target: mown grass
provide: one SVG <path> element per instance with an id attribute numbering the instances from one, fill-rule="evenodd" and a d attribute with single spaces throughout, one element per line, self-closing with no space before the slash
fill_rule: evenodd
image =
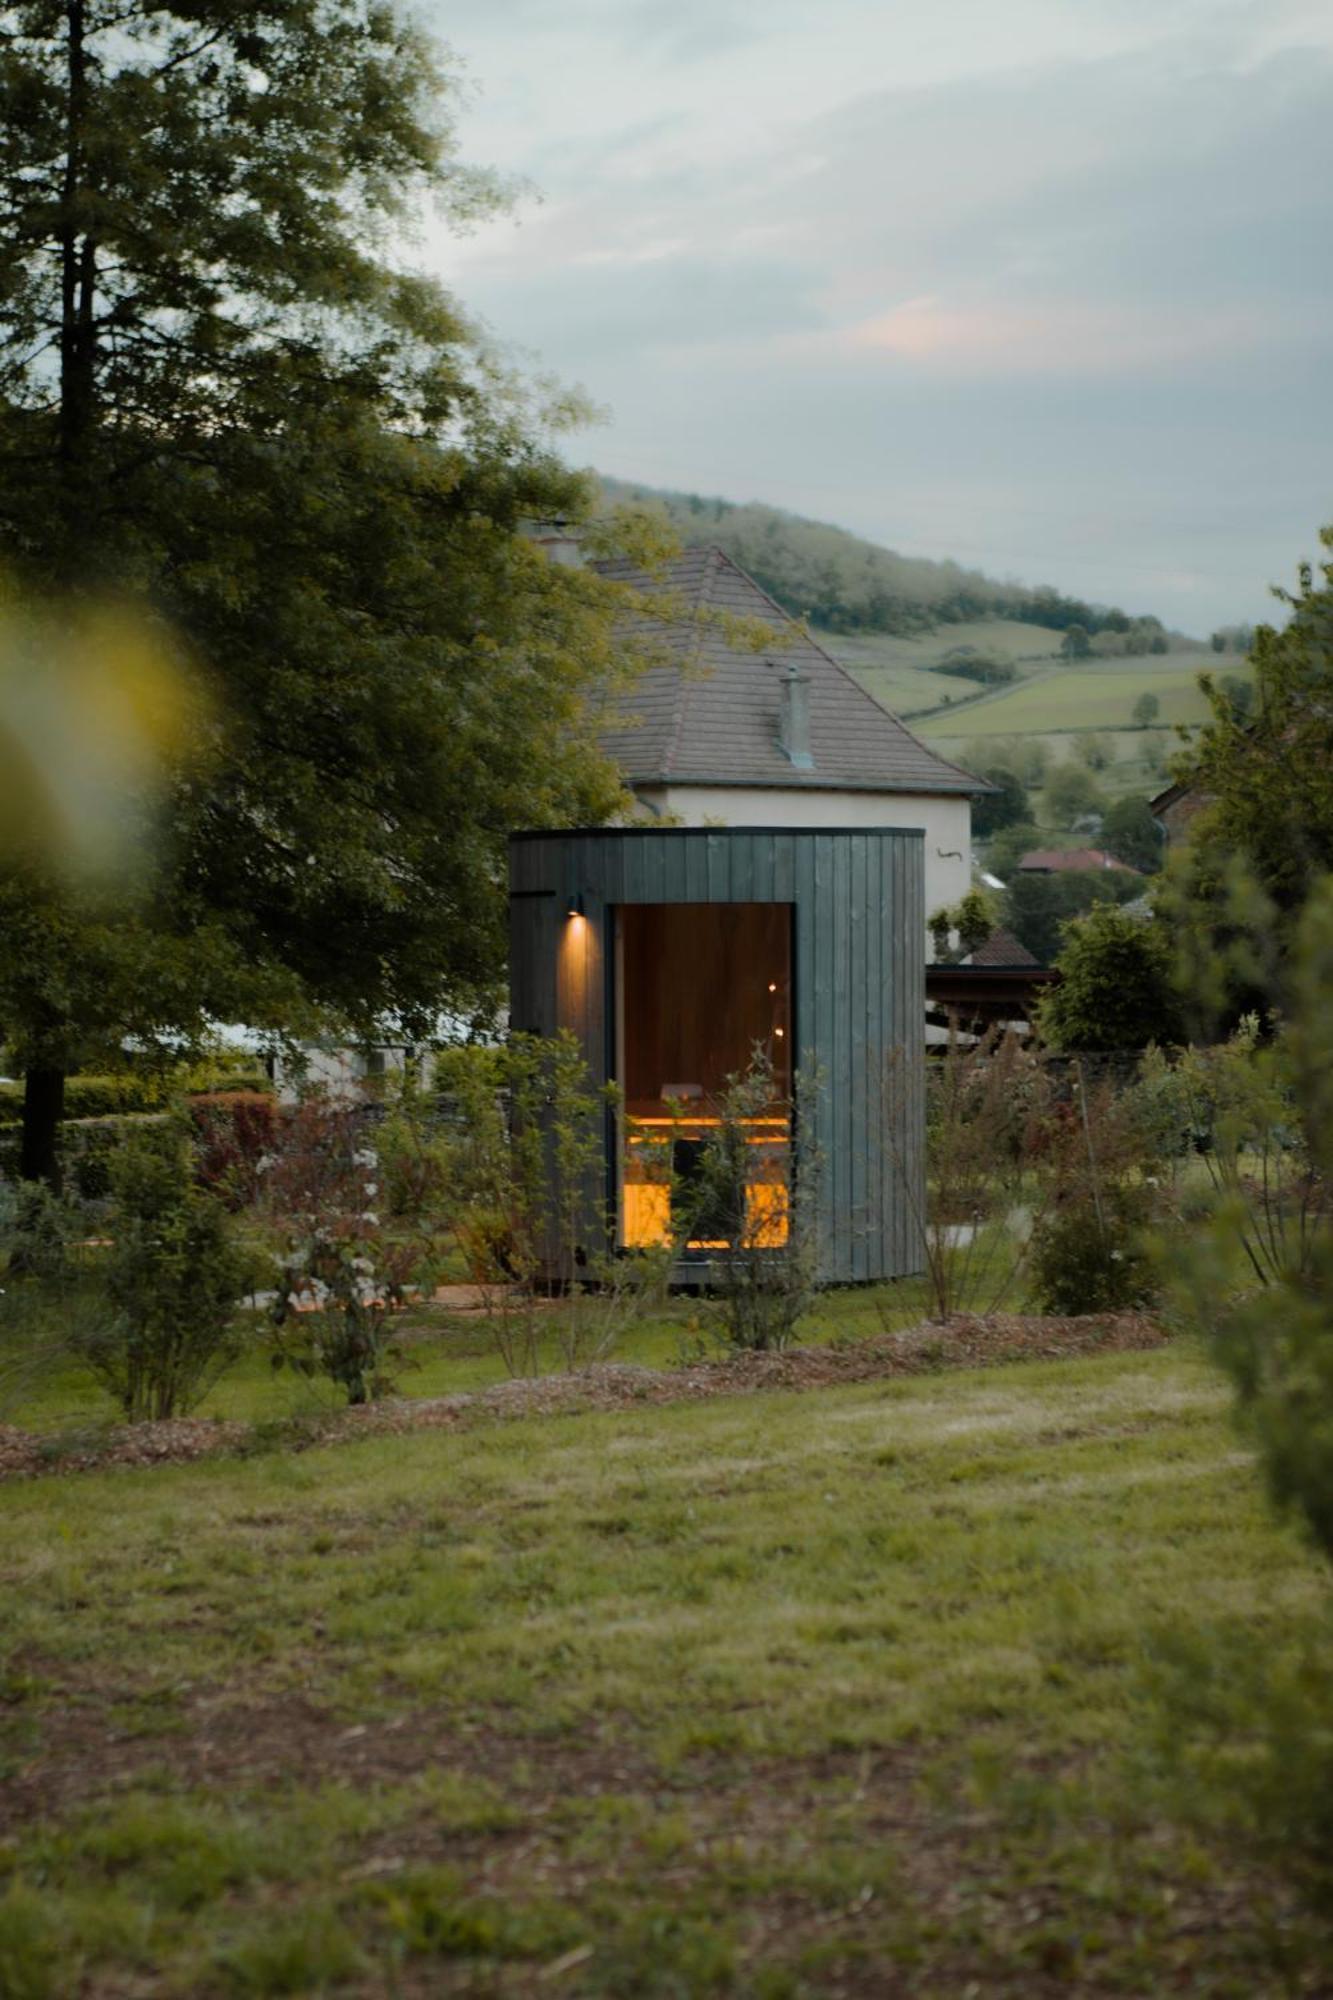
<path id="1" fill-rule="evenodd" d="M 622 1995 L 1322 1991 L 1333 1974 L 1326 1935 L 1257 1846 L 1234 1769 L 1194 1754 L 1193 1734 L 1262 1762 L 1261 1694 L 1210 1683 L 1210 1720 L 1189 1707 L 1201 1662 L 1238 1658 L 1294 1680 L 1327 1643 L 1327 1578 L 1293 1535 L 1273 1524 L 1203 1358 L 1181 1346 L 1156 1353 L 407 1436 L 328 1451 L 39 1481 L 7 1489 L 1 1666 L 0 1990 L 6 1994 L 575 1993 Z"/>
<path id="2" fill-rule="evenodd" d="M 44 1358 L 27 1327 L 0 1325 L 0 1421 L 43 1432 L 77 1430 L 118 1419 L 118 1412 L 96 1377 L 65 1350 L 53 1315 Z M 387 1366 L 396 1392 L 410 1399 L 474 1391 L 506 1378 L 507 1370 L 492 1323 L 482 1313 L 455 1313 L 435 1305 L 412 1307 L 394 1325 L 396 1353 Z M 274 1350 L 263 1313 L 242 1313 L 246 1350 L 209 1391 L 194 1414 L 257 1423 L 341 1408 L 346 1396 L 332 1384 L 273 1368 Z M 904 1280 L 890 1287 L 831 1290 L 821 1293 L 799 1332 L 804 1345 L 854 1339 L 925 1317 L 929 1309 L 924 1280 Z M 682 1296 L 627 1327 L 608 1358 L 651 1367 L 669 1367 L 707 1339 L 710 1322 L 707 1309 Z M 539 1336 L 534 1373 L 558 1373 L 564 1362 L 557 1334 L 562 1307 L 543 1304 L 535 1313 Z"/>

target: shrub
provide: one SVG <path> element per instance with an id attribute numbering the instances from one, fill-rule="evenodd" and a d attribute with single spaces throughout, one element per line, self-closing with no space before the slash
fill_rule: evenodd
<path id="1" fill-rule="evenodd" d="M 63 1280 L 69 1274 L 71 1246 L 80 1229 L 80 1217 L 76 1204 L 37 1183 L 20 1183 L 14 1191 L 11 1212 L 7 1217 L 8 1253 L 4 1265 L 10 1276 L 34 1278 L 49 1282 Z"/>
<path id="2" fill-rule="evenodd" d="M 1331 877 L 1313 899 L 1298 929 L 1294 1013 L 1286 1034 L 1265 1045 L 1251 1019 L 1232 1043 L 1199 1068 L 1210 1084 L 1212 1144 L 1203 1156 L 1213 1184 L 1213 1211 L 1206 1227 L 1171 1245 L 1170 1260 L 1177 1299 L 1200 1325 L 1236 1390 L 1239 1411 L 1254 1441 L 1274 1499 L 1299 1514 L 1324 1554 L 1333 1560 L 1333 1118 L 1333 1030 L 1327 1001 L 1333 974 L 1333 883 Z"/>
<path id="3" fill-rule="evenodd" d="M 665 1289 L 675 1251 L 668 1245 L 618 1254 L 607 1240 L 604 1183 L 605 1118 L 617 1094 L 595 1084 L 575 1037 L 566 1032 L 550 1037 L 516 1035 L 502 1048 L 445 1051 L 436 1075 L 453 1108 L 454 1128 L 447 1171 L 454 1202 L 453 1224 L 471 1279 L 480 1289 L 495 1345 L 510 1374 L 532 1374 L 540 1365 L 541 1334 L 548 1332 L 567 1368 L 585 1365 L 610 1353 L 627 1328 Z M 548 1313 L 537 1305 L 541 1291 L 559 1290 L 562 1304 Z"/>
<path id="4" fill-rule="evenodd" d="M 104 1266 L 109 1310 L 79 1336 L 79 1351 L 131 1421 L 169 1418 L 192 1409 L 240 1349 L 234 1309 L 251 1282 L 253 1267 L 234 1239 L 222 1205 L 196 1185 L 191 1152 L 178 1126 L 139 1135 L 117 1157 L 113 1166 L 112 1246 Z"/>
<path id="5" fill-rule="evenodd" d="M 998 1311 L 1024 1271 L 1033 1224 L 1050 1196 L 1049 1178 L 1036 1173 L 1035 1164 L 1045 1153 L 1052 1098 L 1050 1079 L 1040 1059 L 1013 1034 L 994 1030 L 976 1044 L 955 1036 L 928 1062 L 926 1074 L 926 1207 L 919 1209 L 913 1196 L 913 1219 L 933 1317 L 944 1319 L 961 1312 Z M 903 1095 L 912 1089 L 902 1057 L 890 1065 L 886 1076 L 884 1132 L 897 1131 Z M 915 1185 L 894 1142 L 883 1170 Z"/>
<path id="6" fill-rule="evenodd" d="M 1143 1241 L 1150 1215 L 1146 1193 L 1127 1184 L 1103 1188 L 1096 1203 L 1088 1193 L 1064 1202 L 1036 1225 L 1031 1246 L 1031 1299 L 1038 1309 L 1064 1316 L 1122 1310 L 1146 1303 L 1155 1295 L 1155 1280 Z"/>
<path id="7" fill-rule="evenodd" d="M 1118 1089 L 1113 1081 L 1092 1082 L 1080 1058 L 1075 1061 L 1068 1100 L 1057 1103 L 1044 1129 L 1040 1169 L 1047 1191 L 1042 1215 L 1033 1230 L 1030 1295 L 1037 1308 L 1066 1315 L 1114 1310 L 1151 1302 L 1157 1290 L 1146 1238 L 1154 1204 L 1154 1183 L 1144 1172 L 1144 1132 L 1133 1093 Z"/>
<path id="8" fill-rule="evenodd" d="M 195 1136 L 197 1174 L 202 1185 L 219 1195 L 230 1209 L 239 1209 L 255 1202 L 261 1190 L 265 1164 L 277 1151 L 280 1111 L 273 1096 L 241 1089 L 193 1094 L 187 1104 Z"/>
<path id="9" fill-rule="evenodd" d="M 1056 963 L 1061 977 L 1041 1001 L 1037 1025 L 1043 1038 L 1059 1050 L 1140 1050 L 1151 1044 L 1179 1041 L 1185 1028 L 1173 983 L 1170 946 L 1160 925 L 1104 903 L 1065 924 L 1062 948 Z"/>
<path id="10" fill-rule="evenodd" d="M 128 1071 L 105 1074 L 73 1074 L 66 1079 L 64 1114 L 66 1122 L 164 1110 L 174 1095 L 183 1090 L 217 1087 L 228 1092 L 272 1093 L 272 1085 L 264 1071 L 238 1069 L 218 1075 L 208 1064 L 163 1072 Z M 0 1082 L 0 1125 L 21 1124 L 25 1088 L 23 1082 Z"/>
<path id="11" fill-rule="evenodd" d="M 392 1389 L 388 1366 L 394 1355 L 391 1317 L 404 1303 L 421 1254 L 418 1246 L 394 1241 L 382 1231 L 375 1203 L 380 1193 L 375 1152 L 366 1142 L 363 1114 L 313 1093 L 295 1108 L 284 1125 L 281 1147 L 265 1176 L 264 1203 L 280 1226 L 285 1240 L 276 1295 L 269 1315 L 275 1336 L 274 1363 L 308 1377 L 322 1375 L 343 1390 L 352 1404 L 362 1404 Z"/>
<path id="12" fill-rule="evenodd" d="M 453 1150 L 448 1130 L 436 1105 L 408 1077 L 404 1077 L 375 1131 L 375 1143 L 384 1208 L 398 1218 L 423 1219 L 443 1209 L 450 1187 Z"/>
<path id="13" fill-rule="evenodd" d="M 782 1099 L 767 1052 L 757 1048 L 745 1073 L 731 1078 L 711 1109 L 718 1122 L 710 1128 L 692 1187 L 673 1190 L 672 1211 L 681 1215 L 679 1230 L 684 1240 L 716 1236 L 709 1276 L 715 1291 L 714 1320 L 729 1348 L 771 1352 L 786 1348 L 817 1294 L 818 1196 L 822 1165 L 814 1136 L 818 1079 L 808 1071 L 799 1074 L 794 1100 Z M 753 1120 L 785 1110 L 791 1134 L 777 1208 L 755 1202 L 750 1189 L 754 1171 Z M 780 1232 L 773 1227 L 779 1214 L 784 1225 Z"/>

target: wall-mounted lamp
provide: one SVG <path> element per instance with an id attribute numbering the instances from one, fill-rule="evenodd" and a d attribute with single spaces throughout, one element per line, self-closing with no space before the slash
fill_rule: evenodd
<path id="1" fill-rule="evenodd" d="M 566 917 L 571 918 L 582 918 L 585 914 L 583 892 L 572 892 L 568 897 L 566 903 Z"/>

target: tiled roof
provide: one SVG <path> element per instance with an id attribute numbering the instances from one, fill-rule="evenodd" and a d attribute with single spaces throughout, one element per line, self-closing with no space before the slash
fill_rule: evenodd
<path id="1" fill-rule="evenodd" d="M 1129 874 L 1138 874 L 1142 872 L 1105 851 L 1089 849 L 1069 850 L 1035 850 L 1023 855 L 1018 864 L 1019 871 L 1046 873 L 1081 872 L 1097 870 L 1117 870 Z"/>
<path id="2" fill-rule="evenodd" d="M 999 927 L 970 956 L 966 962 L 970 965 L 996 968 L 1038 967 L 1040 962 L 1012 933 Z"/>
<path id="3" fill-rule="evenodd" d="M 687 549 L 652 578 L 626 561 L 599 563 L 601 573 L 673 599 L 689 614 L 677 623 L 645 618 L 644 634 L 657 656 L 617 704 L 627 724 L 603 730 L 602 745 L 634 784 L 752 785 L 916 793 L 980 794 L 993 788 L 927 749 L 719 549 Z M 793 667 L 808 680 L 812 768 L 797 769 L 779 743 L 781 683 Z M 724 629 L 699 617 L 703 611 L 769 624 L 774 642 L 757 653 L 729 642 Z"/>

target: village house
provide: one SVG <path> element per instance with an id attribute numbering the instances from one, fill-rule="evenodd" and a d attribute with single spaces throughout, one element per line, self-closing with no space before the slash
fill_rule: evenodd
<path id="1" fill-rule="evenodd" d="M 931 751 L 885 709 L 804 629 L 789 617 L 739 566 L 716 548 L 688 548 L 651 578 L 625 561 L 597 565 L 605 575 L 671 597 L 683 617 L 643 621 L 653 660 L 621 698 L 602 734 L 602 744 L 623 772 L 644 817 L 687 827 L 916 828 L 923 834 L 926 914 L 957 902 L 971 887 L 971 800 L 993 787 Z M 759 621 L 772 629 L 772 644 L 752 651 L 721 620 Z"/>

